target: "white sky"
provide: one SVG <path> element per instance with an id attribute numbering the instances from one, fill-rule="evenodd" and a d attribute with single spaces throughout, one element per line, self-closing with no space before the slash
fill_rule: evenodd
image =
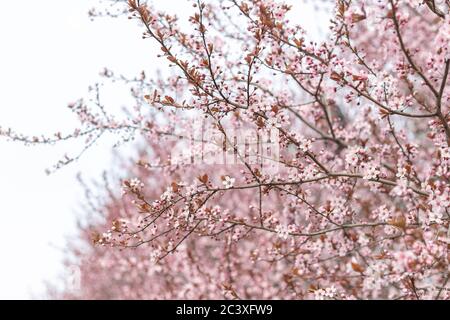
<path id="1" fill-rule="evenodd" d="M 97 82 L 99 71 L 106 66 L 122 73 L 133 75 L 143 70 L 154 70 L 162 61 L 155 58 L 156 52 L 150 42 L 141 40 L 142 29 L 126 19 L 116 20 L 104 19 L 91 22 L 86 13 L 97 0 L 22 0 L 18 1 L 3 1 L 0 13 L 0 126 L 13 128 L 31 134 L 52 133 L 57 131 L 70 132 L 76 125 L 76 120 L 66 107 L 67 103 L 86 95 L 88 86 Z M 108 143 L 101 143 L 84 155 L 80 161 L 48 176 L 43 172 L 67 152 L 72 152 L 70 142 L 56 146 L 25 147 L 21 144 L 8 142 L 0 137 L 0 299 L 24 299 L 42 296 L 46 280 L 56 282 L 63 269 L 61 264 L 66 237 L 75 231 L 75 211 L 83 200 L 83 194 L 75 177 L 80 170 L 86 177 L 99 178 L 102 170 L 107 170 L 111 161 L 111 153 Z M 167 8 L 172 12 L 187 12 L 191 6 L 186 0 L 155 1 L 159 7 Z M 297 11 L 295 15 L 308 26 L 313 25 L 316 18 L 308 7 Z"/>

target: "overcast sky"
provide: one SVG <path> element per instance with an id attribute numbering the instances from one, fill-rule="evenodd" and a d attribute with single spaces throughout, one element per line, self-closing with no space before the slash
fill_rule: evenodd
<path id="1" fill-rule="evenodd" d="M 144 69 L 151 70 L 160 62 L 155 58 L 156 52 L 151 43 L 141 40 L 140 36 L 142 32 L 135 23 L 125 19 L 115 20 L 105 19 L 90 21 L 86 12 L 98 1 L 94 0 L 23 0 L 19 1 L 4 1 L 0 13 L 0 127 L 14 127 L 19 131 L 31 134 L 52 133 L 57 131 L 70 132 L 76 125 L 76 120 L 66 107 L 68 103 L 86 95 L 88 86 L 99 80 L 98 71 L 107 66 L 118 72 L 133 75 Z M 76 172 L 82 172 L 85 177 L 99 178 L 102 170 L 107 170 L 111 163 L 110 143 L 100 143 L 89 151 L 81 160 L 49 176 L 44 171 L 53 164 L 66 152 L 72 151 L 71 145 L 66 143 L 55 146 L 25 147 L 21 144 L 8 142 L 0 137 L 0 299 L 23 299 L 42 296 L 45 288 L 45 281 L 57 282 L 62 272 L 62 258 L 67 236 L 75 233 L 75 211 L 83 200 L 83 193 L 76 180 Z M 314 26 L 315 17 L 310 6 L 296 9 L 295 17 L 304 22 L 314 33 L 318 30 Z M 167 8 L 172 12 L 188 12 L 191 5 L 185 0 L 156 1 L 159 7 Z"/>

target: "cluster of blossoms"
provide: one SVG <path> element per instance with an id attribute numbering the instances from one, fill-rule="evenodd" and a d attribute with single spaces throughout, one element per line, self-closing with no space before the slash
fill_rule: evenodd
<path id="1" fill-rule="evenodd" d="M 325 289 L 318 289 L 314 291 L 315 299 L 318 300 L 327 300 L 336 299 L 337 294 L 336 290 L 337 289 L 333 286 L 330 287 Z"/>
<path id="2" fill-rule="evenodd" d="M 143 137 L 139 150 L 139 160 L 125 166 L 130 177 L 139 178 L 124 181 L 122 197 L 112 192 L 94 209 L 103 216 L 81 230 L 81 239 L 95 243 L 92 250 L 73 249 L 81 272 L 81 285 L 78 291 L 65 290 L 63 297 L 92 298 L 216 299 L 361 299 L 384 298 L 409 299 L 449 299 L 450 169 L 450 15 L 448 2 L 393 0 L 367 1 L 335 0 L 328 38 L 320 42 L 309 39 L 304 29 L 288 20 L 291 6 L 275 0 L 244 0 L 194 1 L 189 28 L 181 28 L 177 18 L 136 0 L 128 0 L 129 17 L 139 21 L 143 29 L 143 38 L 156 44 L 174 73 L 167 79 L 148 80 L 144 73 L 133 79 L 118 77 L 108 70 L 103 77 L 131 86 L 136 103 L 128 118 L 119 120 L 109 116 L 97 98 L 90 104 L 81 100 L 70 108 L 79 116 L 82 126 L 75 134 L 51 138 L 23 136 L 9 129 L 2 129 L 0 134 L 28 143 L 46 143 L 84 136 L 88 147 L 105 132 L 121 133 L 123 142 L 140 133 Z M 278 138 L 275 157 L 258 154 L 260 162 L 250 161 L 248 154 L 235 146 L 233 133 L 236 128 L 252 129 L 260 135 L 276 131 Z M 234 153 L 234 164 L 191 163 L 193 158 L 216 149 Z M 203 130 L 212 134 L 192 137 L 194 119 L 202 119 Z M 190 142 L 206 141 L 209 147 L 195 146 Z M 173 151 L 188 151 L 178 157 Z M 274 166 L 266 166 L 263 160 L 271 161 Z"/>

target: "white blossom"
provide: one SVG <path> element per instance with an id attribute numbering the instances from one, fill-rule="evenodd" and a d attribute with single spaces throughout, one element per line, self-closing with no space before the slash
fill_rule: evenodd
<path id="1" fill-rule="evenodd" d="M 233 178 L 229 176 L 224 176 L 222 182 L 223 184 L 226 189 L 229 189 L 233 187 L 235 182 L 235 178 Z"/>
<path id="2" fill-rule="evenodd" d="M 289 231 L 288 227 L 287 227 L 283 225 L 278 225 L 275 229 L 275 230 L 277 233 L 278 237 L 284 240 L 287 240 L 289 236 Z"/>

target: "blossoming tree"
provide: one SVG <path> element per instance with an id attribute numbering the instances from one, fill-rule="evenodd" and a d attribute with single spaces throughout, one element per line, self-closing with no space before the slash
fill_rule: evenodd
<path id="1" fill-rule="evenodd" d="M 90 210 L 100 213 L 81 228 L 80 239 L 92 247 L 77 246 L 72 249 L 80 269 L 80 288 L 66 291 L 63 296 L 75 298 L 229 299 L 364 299 L 379 298 L 402 299 L 449 299 L 450 189 L 450 12 L 450 2 L 434 0 L 336 0 L 327 39 L 320 42 L 309 39 L 303 28 L 288 20 L 289 5 L 270 0 L 193 1 L 190 28 L 180 28 L 176 17 L 159 11 L 142 1 L 128 0 L 128 15 L 141 23 L 144 41 L 151 41 L 161 49 L 160 57 L 171 69 L 171 76 L 150 79 L 144 74 L 130 80 L 105 69 L 105 81 L 114 80 L 130 87 L 136 103 L 125 119 L 113 118 L 95 98 L 91 103 L 81 100 L 69 107 L 80 117 L 81 127 L 71 134 L 57 134 L 53 137 L 28 137 L 4 128 L 1 134 L 28 143 L 48 143 L 80 137 L 86 138 L 86 149 L 106 132 L 118 133 L 125 141 L 137 135 L 143 136 L 138 159 L 126 165 L 128 177 L 122 181 L 122 195 L 115 192 L 114 184 L 104 185 L 108 195 L 99 200 L 89 196 Z M 254 132 L 256 137 L 270 136 L 269 144 L 235 143 L 242 132 Z M 208 155 L 221 153 L 234 156 L 233 161 L 209 162 Z M 58 163 L 56 168 L 73 161 L 78 157 L 68 157 Z M 201 121 L 201 135 L 194 126 Z M 263 148 L 272 148 L 268 157 Z"/>

